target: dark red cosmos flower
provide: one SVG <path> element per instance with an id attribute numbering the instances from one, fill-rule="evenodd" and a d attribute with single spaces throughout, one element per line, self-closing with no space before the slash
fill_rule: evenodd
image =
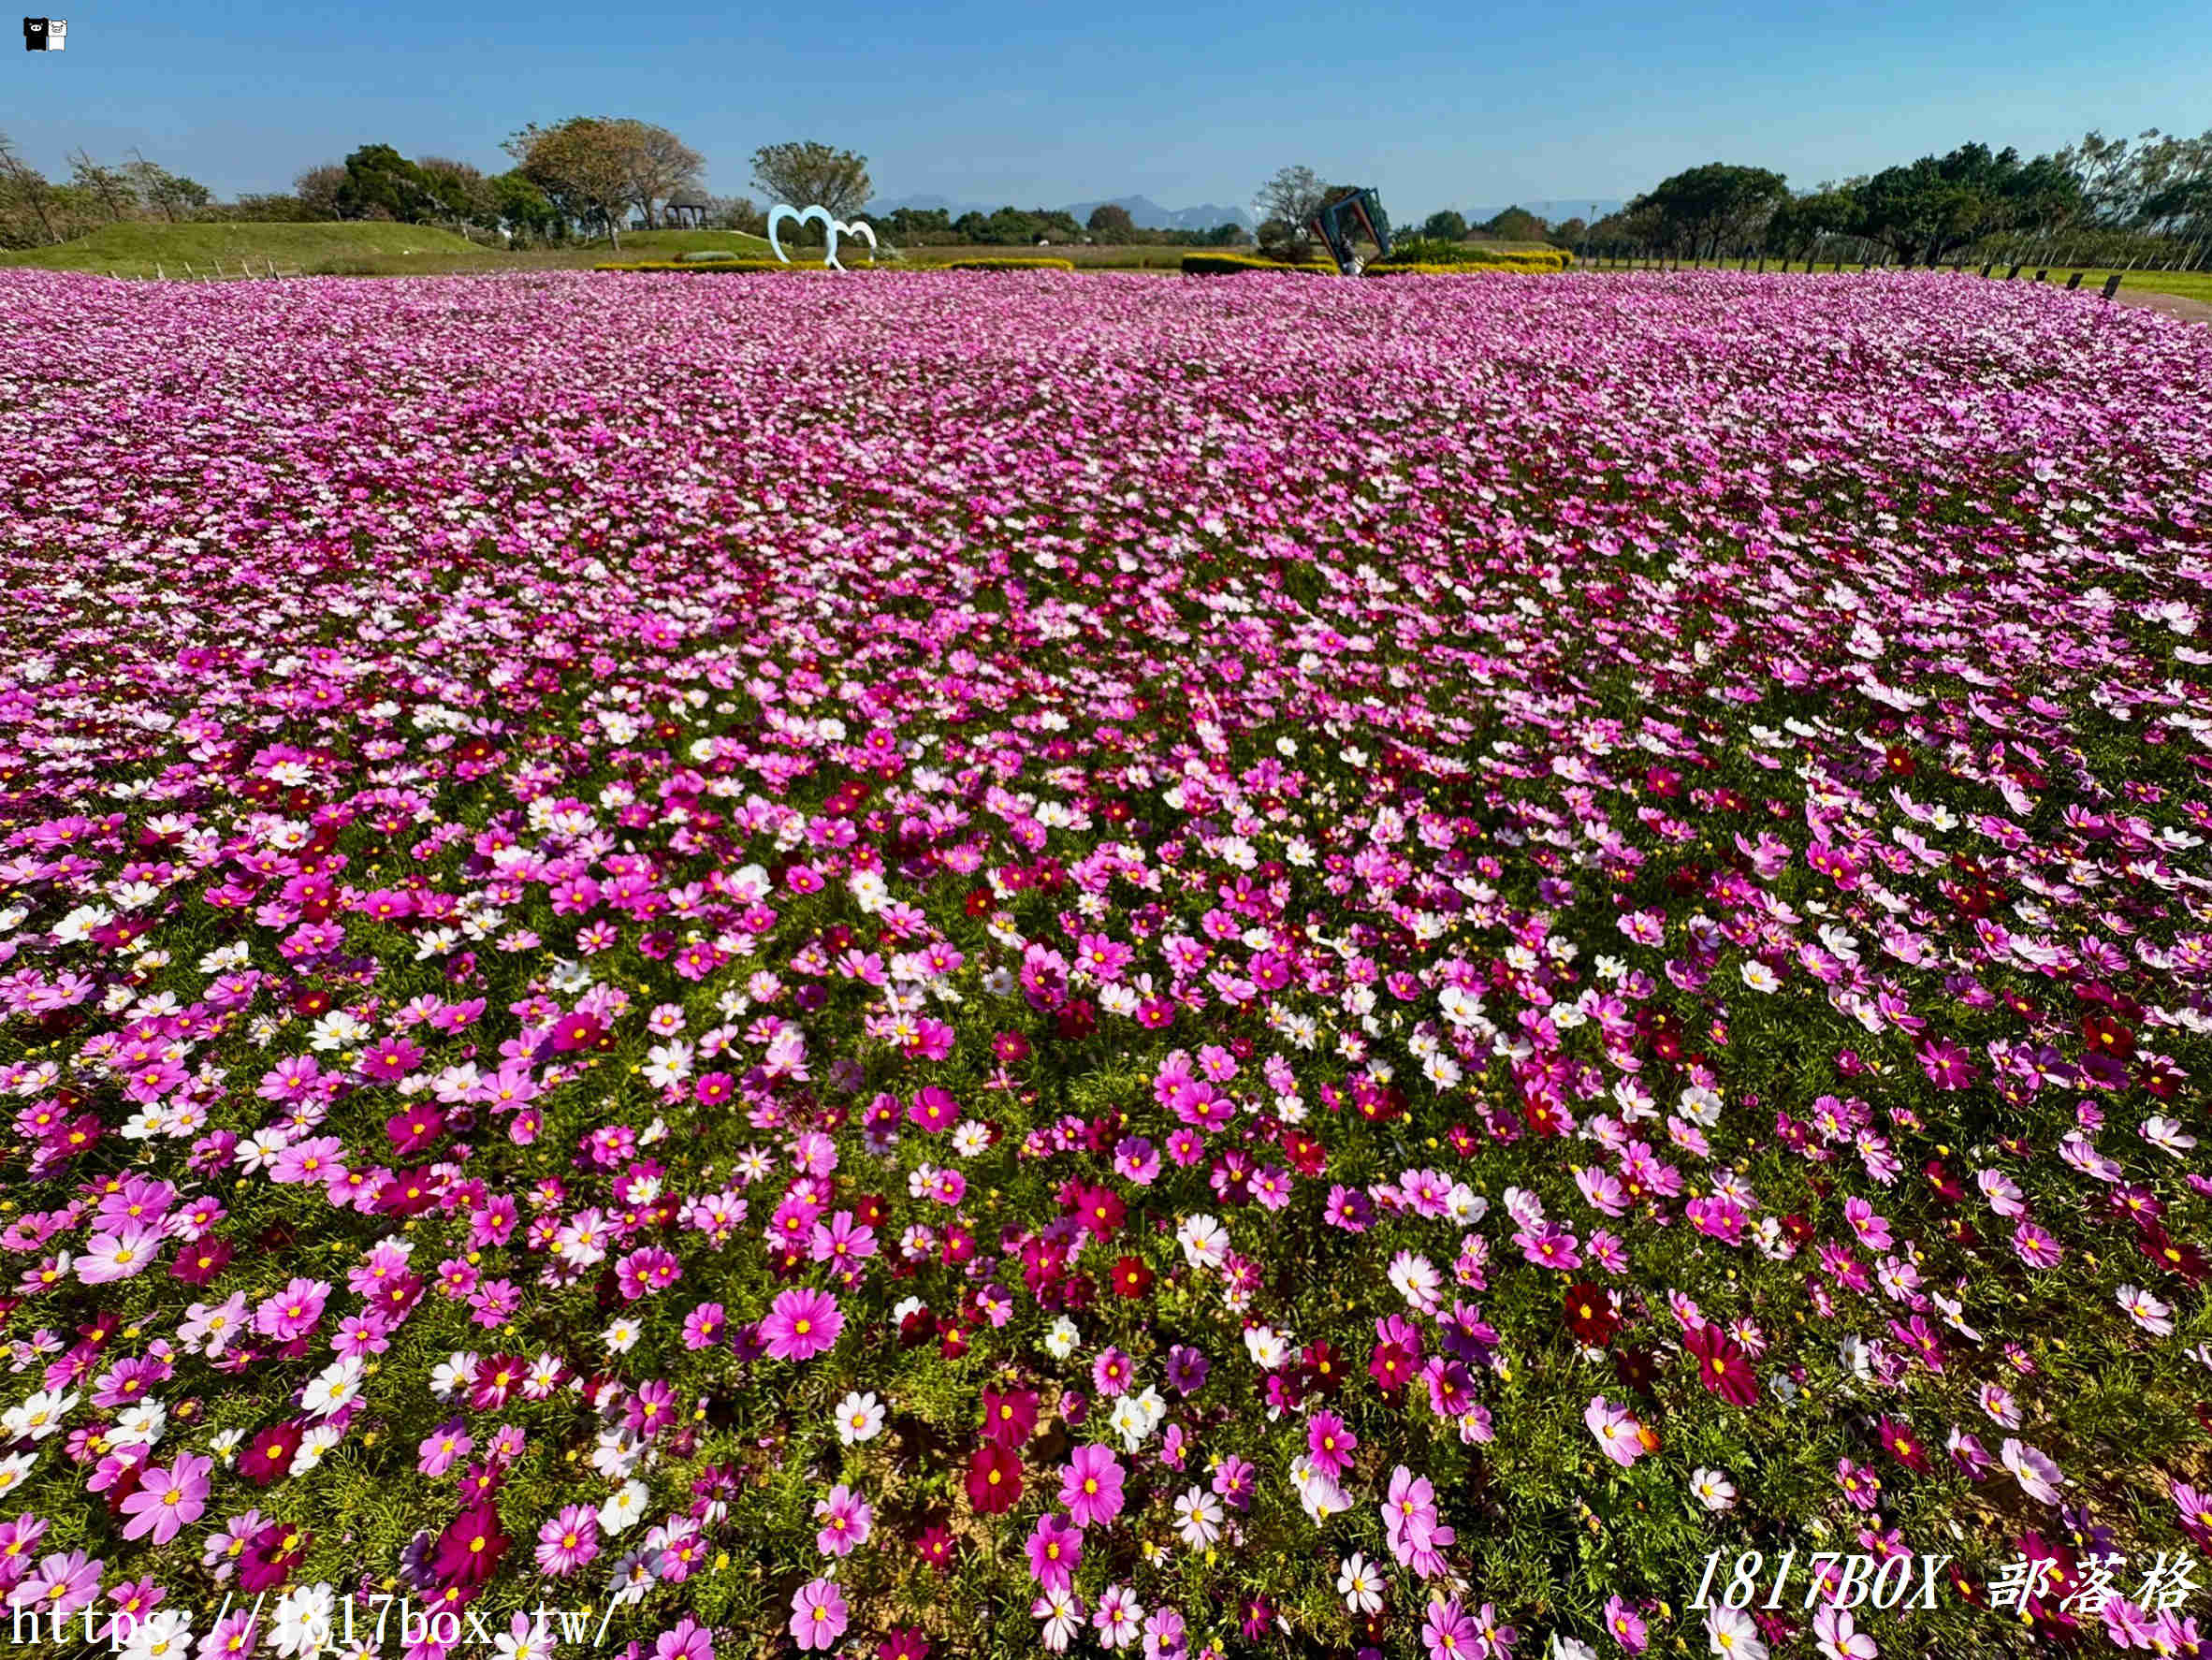
<path id="1" fill-rule="evenodd" d="M 986 1442 L 978 1449 L 967 1478 L 967 1489 L 973 1509 L 979 1514 L 1001 1514 L 1011 1509 L 1019 1499 L 1023 1485 L 1022 1467 L 1019 1458 L 1011 1449 L 996 1442 Z"/>
<path id="2" fill-rule="evenodd" d="M 376 1208 L 381 1214 L 403 1216 L 419 1215 L 430 1208 L 436 1201 L 437 1181 L 429 1170 L 400 1171 L 382 1186 L 377 1196 Z"/>
<path id="3" fill-rule="evenodd" d="M 521 1385 L 528 1369 L 527 1363 L 521 1357 L 514 1355 L 494 1355 L 479 1361 L 472 1379 L 471 1405 L 477 1411 L 493 1411 L 505 1407 L 514 1391 Z"/>
<path id="4" fill-rule="evenodd" d="M 940 1523 L 926 1528 L 915 1541 L 915 1552 L 928 1565 L 941 1573 L 949 1570 L 956 1554 L 955 1541 L 948 1528 Z"/>
<path id="5" fill-rule="evenodd" d="M 982 1392 L 984 1421 L 982 1434 L 991 1442 L 1009 1449 L 1016 1449 L 1026 1443 L 1034 1432 L 1037 1419 L 1038 1397 L 1034 1391 L 1017 1390 L 1003 1392 L 986 1388 Z"/>
<path id="6" fill-rule="evenodd" d="M 1579 1282 L 1569 1286 L 1564 1296 L 1564 1318 L 1569 1329 L 1581 1343 L 1599 1347 L 1608 1344 L 1623 1324 L 1604 1289 L 1586 1283 Z"/>
<path id="7" fill-rule="evenodd" d="M 2139 1226 L 2137 1232 L 2138 1249 L 2149 1260 L 2187 1279 L 2193 1286 L 2203 1282 L 2212 1265 L 2198 1245 L 2174 1241 L 2160 1223 L 2154 1220 Z"/>
<path id="8" fill-rule="evenodd" d="M 1885 1449 L 1914 1474 L 1926 1475 L 1931 1466 L 1924 1449 L 1908 1426 L 1885 1416 L 1879 1422 L 1879 1432 Z"/>
<path id="9" fill-rule="evenodd" d="M 240 1460 L 240 1472 L 256 1485 L 267 1486 L 287 1474 L 293 1458 L 302 1439 L 302 1431 L 298 1424 L 287 1421 L 271 1426 L 256 1434 L 250 1441 Z"/>
<path id="10" fill-rule="evenodd" d="M 501 1529 L 495 1507 L 488 1501 L 479 1501 L 466 1509 L 442 1532 L 435 1548 L 432 1572 L 440 1583 L 471 1586 L 481 1585 L 489 1580 L 510 1542 Z"/>
<path id="11" fill-rule="evenodd" d="M 877 1647 L 877 1660 L 926 1660 L 931 1651 L 930 1644 L 919 1627 L 906 1626 L 892 1628 Z"/>
<path id="12" fill-rule="evenodd" d="M 265 1525 L 250 1538 L 240 1558 L 240 1584 L 242 1591 L 256 1594 L 281 1587 L 304 1558 L 313 1536 L 307 1530 L 291 1523 L 279 1522 Z"/>
<path id="13" fill-rule="evenodd" d="M 1402 1345 L 1383 1340 L 1375 1345 L 1368 1370 L 1379 1388 L 1387 1394 L 1393 1394 L 1405 1386 L 1415 1373 L 1414 1357 Z"/>
<path id="14" fill-rule="evenodd" d="M 1127 1205 L 1117 1194 L 1103 1187 L 1071 1185 L 1070 1202 L 1076 1216 L 1087 1231 L 1099 1238 L 1110 1237 L 1127 1218 Z"/>
<path id="15" fill-rule="evenodd" d="M 1344 1382 L 1344 1371 L 1341 1359 L 1330 1345 L 1317 1340 L 1301 1352 L 1299 1359 L 1300 1369 L 1309 1387 L 1324 1397 L 1333 1397 Z"/>
<path id="16" fill-rule="evenodd" d="M 1116 1261 L 1113 1274 L 1113 1290 L 1120 1296 L 1132 1299 L 1143 1297 L 1149 1290 L 1155 1280 L 1154 1272 L 1137 1256 L 1124 1256 Z"/>
<path id="17" fill-rule="evenodd" d="M 2083 1017 L 2079 1027 L 2089 1054 L 2106 1056 L 2122 1062 L 2133 1055 L 2135 1044 L 2134 1033 L 2108 1012 Z"/>
<path id="18" fill-rule="evenodd" d="M 1748 1406 L 1756 1400 L 1757 1389 L 1754 1374 L 1742 1348 L 1716 1326 L 1706 1324 L 1692 1329 L 1685 1334 L 1684 1347 L 1696 1359 L 1698 1375 L 1707 1389 L 1738 1406 Z"/>
<path id="19" fill-rule="evenodd" d="M 982 916 L 990 912 L 996 904 L 996 897 L 988 886 L 973 889 L 965 897 L 965 912 L 971 917 Z"/>
<path id="20" fill-rule="evenodd" d="M 1301 1128 L 1286 1126 L 1280 1138 L 1285 1153 L 1295 1170 L 1301 1174 L 1310 1176 L 1321 1174 L 1327 1166 L 1327 1151 L 1322 1143 Z"/>
<path id="21" fill-rule="evenodd" d="M 203 1287 L 212 1282 L 228 1263 L 233 1256 L 232 1246 L 226 1240 L 204 1236 L 201 1240 L 186 1245 L 180 1250 L 169 1271 L 172 1277 L 195 1287 Z"/>
<path id="22" fill-rule="evenodd" d="M 386 1129 L 397 1153 L 402 1157 L 415 1154 L 434 1143 L 444 1129 L 444 1116 L 434 1106 L 419 1105 L 387 1119 Z"/>

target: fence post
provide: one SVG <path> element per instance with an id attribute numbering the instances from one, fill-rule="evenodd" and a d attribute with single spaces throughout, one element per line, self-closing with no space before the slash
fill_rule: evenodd
<path id="1" fill-rule="evenodd" d="M 2116 271 L 2109 276 L 2102 291 L 2102 297 L 2109 301 L 2114 298 L 2122 280 L 2123 273 Z"/>

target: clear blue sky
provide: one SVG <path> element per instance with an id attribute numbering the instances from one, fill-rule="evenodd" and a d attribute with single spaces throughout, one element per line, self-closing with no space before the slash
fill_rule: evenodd
<path id="1" fill-rule="evenodd" d="M 2202 0 L 2139 0 L 2111 8 L 2084 0 L 1870 0 L 1826 5 L 1719 0 L 1676 7 L 1633 0 L 1485 8 L 1432 0 L 1387 0 L 1363 9 L 1194 0 L 968 0 L 960 4 L 752 4 L 710 10 L 646 1 L 585 8 L 559 0 L 473 5 L 371 0 L 359 7 L 241 0 L 185 5 L 43 0 L 70 23 L 63 55 L 7 51 L 0 125 L 50 178 L 77 146 L 116 162 L 130 147 L 228 196 L 284 188 L 297 170 L 371 141 L 503 168 L 500 141 L 520 125 L 582 113 L 641 117 L 669 125 L 703 153 L 717 194 L 749 192 L 749 155 L 765 141 L 813 137 L 867 154 L 878 194 L 1034 206 L 1142 193 L 1167 206 L 1244 203 L 1276 167 L 1305 162 L 1332 179 L 1376 184 L 1396 216 L 1519 199 L 1629 197 L 1677 168 L 1715 159 L 1774 167 L 1800 189 L 1974 138 L 2037 153 L 2099 127 L 2108 136 L 2212 129 L 2212 35 Z"/>

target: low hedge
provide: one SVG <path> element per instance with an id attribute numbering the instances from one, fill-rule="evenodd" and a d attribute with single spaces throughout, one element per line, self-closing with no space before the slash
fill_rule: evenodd
<path id="1" fill-rule="evenodd" d="M 1413 238 L 1396 245 L 1390 255 L 1369 269 L 1450 268 L 1556 270 L 1572 264 L 1572 252 L 1562 249 L 1509 250 L 1481 244 Z"/>
<path id="2" fill-rule="evenodd" d="M 1536 264 L 1520 263 L 1455 262 L 1448 263 L 1378 264 L 1365 267 L 1361 274 L 1368 277 L 1387 277 L 1407 275 L 1458 275 L 1505 271 L 1524 274 L 1547 274 L 1561 271 L 1565 268 L 1558 262 Z"/>
<path id="3" fill-rule="evenodd" d="M 1180 262 L 1180 269 L 1186 274 L 1232 274 L 1249 271 L 1297 271 L 1310 273 L 1326 273 L 1333 271 L 1334 266 L 1317 263 L 1292 264 L 1258 255 L 1230 253 L 1203 253 L 1185 255 Z"/>
<path id="4" fill-rule="evenodd" d="M 981 256 L 932 265 L 928 269 L 978 271 L 1043 269 L 1072 271 L 1077 268 L 1072 261 L 1061 257 Z"/>

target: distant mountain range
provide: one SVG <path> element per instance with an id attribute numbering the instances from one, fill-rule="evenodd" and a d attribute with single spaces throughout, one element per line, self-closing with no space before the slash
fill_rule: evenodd
<path id="1" fill-rule="evenodd" d="M 1251 229 L 1257 223 L 1248 209 L 1210 204 L 1180 209 L 1164 208 L 1141 195 L 1069 204 L 1057 210 L 1070 213 L 1080 224 L 1086 223 L 1091 212 L 1101 205 L 1118 205 L 1128 210 L 1136 227 L 1148 229 L 1210 230 L 1225 223 L 1236 223 Z M 940 195 L 922 194 L 871 201 L 866 212 L 880 216 L 904 208 L 923 211 L 942 209 L 954 220 L 970 211 L 987 215 L 1002 206 L 1037 207 L 1038 203 L 959 203 Z"/>

